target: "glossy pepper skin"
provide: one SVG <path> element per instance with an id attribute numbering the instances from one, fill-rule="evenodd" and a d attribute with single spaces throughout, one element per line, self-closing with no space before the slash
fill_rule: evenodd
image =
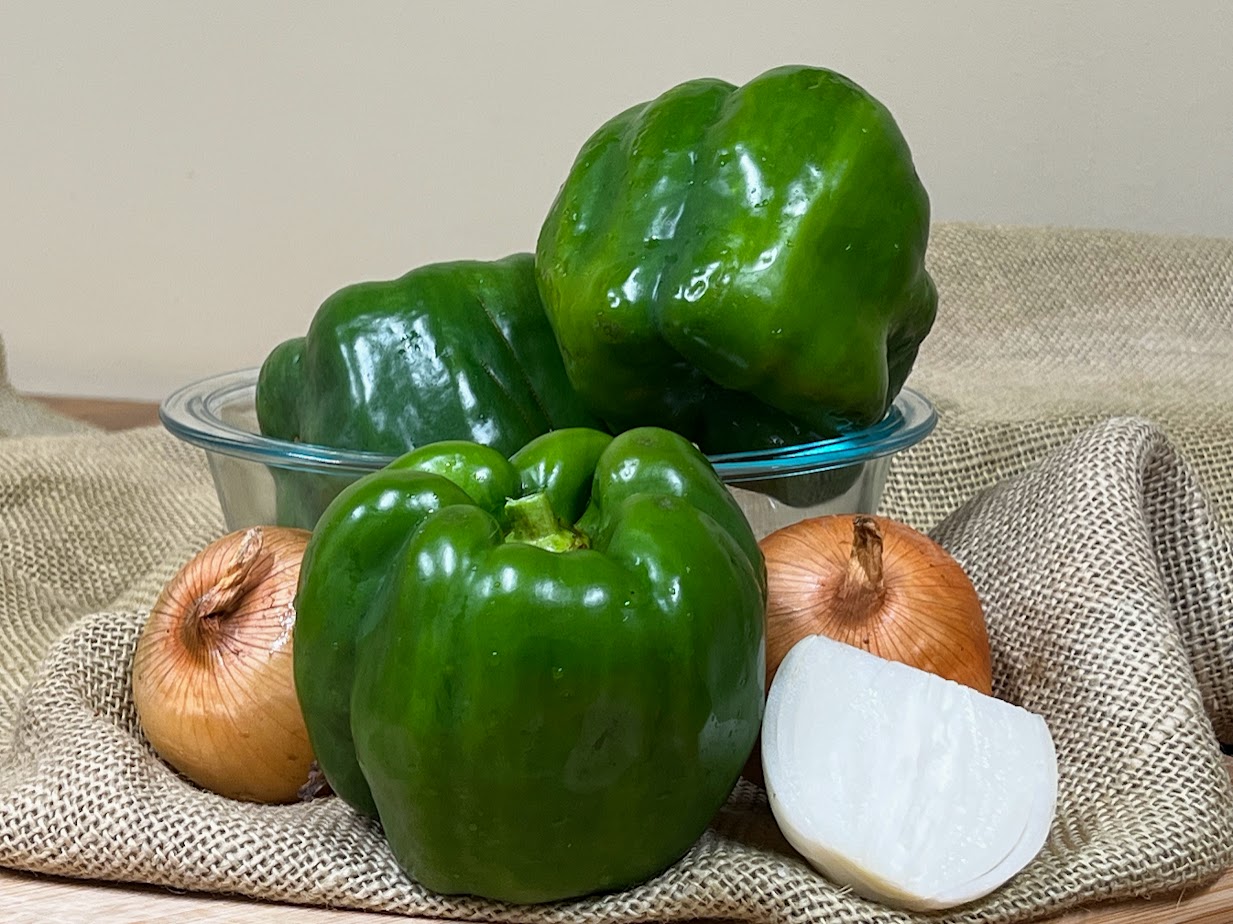
<path id="1" fill-rule="evenodd" d="M 708 452 L 774 447 L 869 425 L 882 419 L 907 376 L 936 313 L 937 294 L 924 265 L 929 225 L 929 199 L 916 173 L 908 146 L 887 109 L 856 84 L 830 70 L 790 65 L 770 71 L 739 87 L 712 78 L 686 82 L 609 120 L 583 145 L 541 228 L 537 248 L 538 282 L 572 382 L 590 408 L 614 429 L 641 424 L 668 427 L 691 437 Z"/>
<path id="2" fill-rule="evenodd" d="M 568 382 L 555 340 L 537 292 L 531 253 L 521 253 L 495 261 L 462 261 L 424 265 L 395 280 L 364 282 L 348 286 L 331 295 L 315 313 L 306 335 L 282 342 L 269 353 L 260 370 L 256 394 L 257 421 L 263 434 L 291 441 L 395 455 L 427 443 L 447 439 L 463 439 L 489 445 L 506 455 L 551 428 L 598 425 Z M 317 515 L 347 480 L 275 469 L 279 522 L 311 529 Z"/>
<path id="3" fill-rule="evenodd" d="M 631 885 L 656 874 L 687 852 L 725 801 L 757 737 L 763 700 L 765 568 L 750 526 L 704 456 L 679 435 L 649 427 L 615 436 L 577 427 L 540 436 L 507 460 L 491 448 L 454 441 L 423 447 L 345 489 L 322 515 L 302 562 L 294 641 L 297 689 L 315 752 L 328 782 L 351 806 L 379 817 L 395 856 L 411 876 L 429 889 L 514 902 L 548 901 Z"/>

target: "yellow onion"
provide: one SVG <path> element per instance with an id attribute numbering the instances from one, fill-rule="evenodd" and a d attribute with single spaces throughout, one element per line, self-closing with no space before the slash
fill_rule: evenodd
<path id="1" fill-rule="evenodd" d="M 768 685 L 787 651 L 805 635 L 821 634 L 891 660 L 914 666 L 989 694 L 992 686 L 991 654 L 983 608 L 972 583 L 958 562 L 932 539 L 906 525 L 887 518 L 864 515 L 834 515 L 804 520 L 781 529 L 762 540 L 768 575 L 767 646 Z"/>
<path id="2" fill-rule="evenodd" d="M 787 652 L 805 636 L 821 635 L 960 683 L 987 695 L 992 691 L 992 668 L 988 634 L 982 604 L 968 576 L 956 560 L 932 539 L 906 525 L 885 517 L 844 514 L 804 519 L 766 536 L 760 544 L 766 560 L 768 593 L 766 645 L 767 689 Z M 757 751 L 745 768 L 748 778 L 761 780 Z"/>
<path id="3" fill-rule="evenodd" d="M 163 588 L 138 639 L 132 667 L 133 696 L 140 725 L 156 754 L 198 786 L 235 799 L 260 802 L 292 802 L 309 777 L 314 758 L 295 691 L 292 664 L 292 633 L 295 619 L 294 598 L 308 531 L 281 527 L 256 527 L 227 534 L 198 553 Z"/>

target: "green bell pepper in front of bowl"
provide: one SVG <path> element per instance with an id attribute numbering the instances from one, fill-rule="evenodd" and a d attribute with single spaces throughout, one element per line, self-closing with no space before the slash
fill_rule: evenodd
<path id="1" fill-rule="evenodd" d="M 568 382 L 559 351 L 536 288 L 532 254 L 518 253 L 496 261 L 460 261 L 425 265 L 394 280 L 357 283 L 332 294 L 316 311 L 306 335 L 282 342 L 269 353 L 260 370 L 256 392 L 256 410 L 261 433 L 281 440 L 397 455 L 424 444 L 452 438 L 476 441 L 508 454 L 553 427 L 598 426 Z M 278 522 L 311 529 L 321 510 L 349 479 L 275 468 Z"/>
<path id="2" fill-rule="evenodd" d="M 871 425 L 883 417 L 905 380 L 934 319 L 938 295 L 924 265 L 930 205 L 903 137 L 887 109 L 852 81 L 825 69 L 791 66 L 771 70 L 740 87 L 713 78 L 686 82 L 609 120 L 583 145 L 540 230 L 536 266 L 541 292 L 565 359 L 567 374 L 589 407 L 614 429 L 637 425 L 663 426 L 687 435 L 710 453 L 779 446 Z"/>
<path id="3" fill-rule="evenodd" d="M 303 558 L 294 635 L 296 685 L 315 754 L 331 787 L 358 810 L 378 816 L 397 861 L 428 889 L 515 902 L 549 901 L 627 886 L 657 874 L 688 851 L 728 796 L 757 737 L 763 701 L 765 567 L 751 527 L 705 457 L 682 436 L 644 427 L 615 436 L 576 427 L 538 437 L 508 459 L 488 447 L 453 440 L 420 448 L 346 488 L 322 515 Z"/>

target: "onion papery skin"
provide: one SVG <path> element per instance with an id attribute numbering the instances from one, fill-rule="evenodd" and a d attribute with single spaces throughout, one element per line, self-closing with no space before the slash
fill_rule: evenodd
<path id="1" fill-rule="evenodd" d="M 256 527 L 231 533 L 206 546 L 164 586 L 142 630 L 133 655 L 132 678 L 134 703 L 142 731 L 159 757 L 198 786 L 232 799 L 268 803 L 294 802 L 309 777 L 314 758 L 294 687 L 292 638 L 299 569 L 309 532 L 281 527 Z"/>

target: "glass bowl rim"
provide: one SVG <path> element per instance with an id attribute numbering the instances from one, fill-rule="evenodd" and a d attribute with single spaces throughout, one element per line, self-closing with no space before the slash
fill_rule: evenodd
<path id="1" fill-rule="evenodd" d="M 376 471 L 395 459 L 394 455 L 280 440 L 231 425 L 220 417 L 221 408 L 240 402 L 253 407 L 259 369 L 247 368 L 217 374 L 188 384 L 171 393 L 160 403 L 158 415 L 163 426 L 177 438 L 210 452 L 223 454 L 278 468 L 329 474 Z M 723 480 L 728 483 L 811 473 L 856 464 L 891 455 L 918 443 L 936 427 L 937 413 L 931 402 L 916 390 L 903 387 L 884 418 L 872 426 L 835 437 L 771 450 L 752 450 L 707 456 Z"/>

